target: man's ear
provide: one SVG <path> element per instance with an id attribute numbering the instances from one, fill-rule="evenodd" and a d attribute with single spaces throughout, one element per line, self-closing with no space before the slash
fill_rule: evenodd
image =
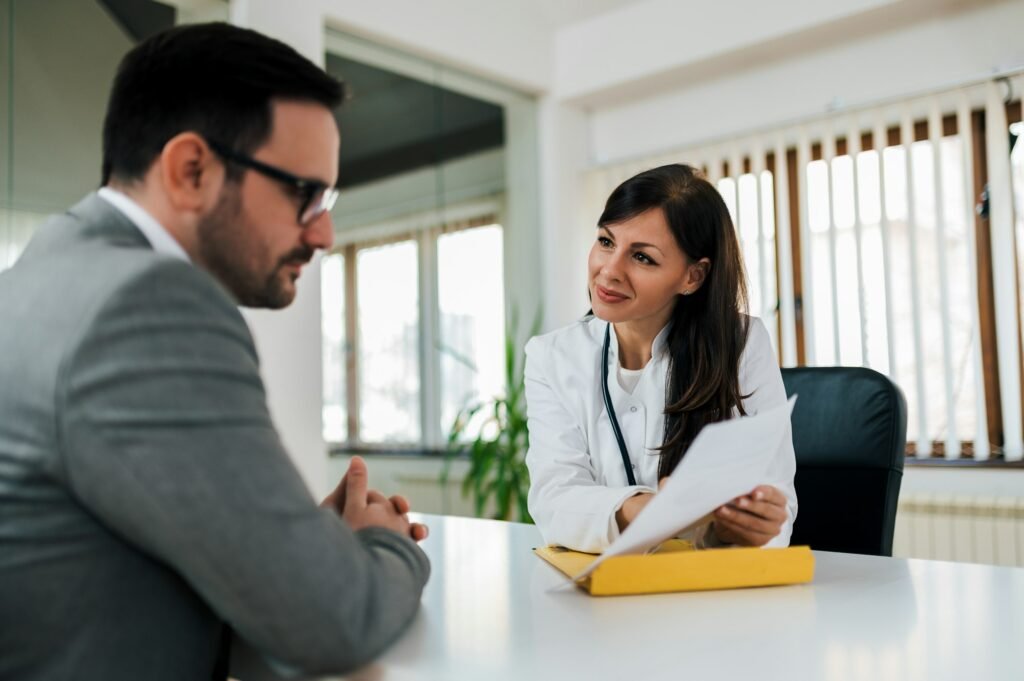
<path id="1" fill-rule="evenodd" d="M 199 134 L 192 132 L 183 132 L 173 137 L 164 145 L 159 158 L 162 182 L 169 202 L 175 210 L 185 212 L 205 212 L 215 203 L 224 179 L 224 165 Z"/>

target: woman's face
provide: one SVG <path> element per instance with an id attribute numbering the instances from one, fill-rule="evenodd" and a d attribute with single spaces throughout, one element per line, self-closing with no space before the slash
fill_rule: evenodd
<path id="1" fill-rule="evenodd" d="M 695 291 L 703 281 L 709 262 L 706 258 L 692 263 L 678 245 L 660 209 L 652 209 L 621 223 L 598 228 L 596 240 L 589 255 L 588 274 L 592 308 L 598 318 L 614 323 L 641 321 L 659 322 L 659 326 L 667 322 L 679 295 Z"/>

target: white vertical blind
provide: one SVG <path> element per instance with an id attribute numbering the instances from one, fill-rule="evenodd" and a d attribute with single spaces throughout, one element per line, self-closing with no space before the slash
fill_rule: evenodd
<path id="1" fill-rule="evenodd" d="M 987 88 L 985 105 L 988 175 L 989 215 L 996 322 L 997 348 L 1004 437 L 1004 455 L 1009 460 L 1021 460 L 1024 456 L 1024 442 L 1022 444 L 1020 375 L 1018 332 L 1019 326 L 1016 296 L 1016 267 L 1013 228 L 1012 188 L 1007 134 L 1008 126 L 1001 87 L 996 83 L 990 83 Z"/>
<path id="2" fill-rule="evenodd" d="M 755 143 L 751 156 L 751 172 L 754 178 L 756 210 L 754 220 L 756 231 L 756 243 L 758 263 L 758 272 L 761 306 L 757 313 L 762 319 L 772 335 L 775 336 L 775 305 L 774 286 L 771 280 L 771 272 L 774 268 L 774 263 L 769 264 L 768 253 L 768 237 L 766 233 L 769 227 L 764 215 L 764 208 L 765 200 L 762 179 L 762 174 L 765 170 L 764 148 L 759 144 Z"/>
<path id="3" fill-rule="evenodd" d="M 787 150 L 783 139 L 780 135 L 774 142 L 774 184 L 776 196 L 776 238 L 779 267 L 778 280 L 781 329 L 782 367 L 797 366 L 796 330 L 792 252 L 789 195 L 789 179 L 787 169 Z"/>
<path id="4" fill-rule="evenodd" d="M 941 330 L 943 378 L 946 412 L 946 433 L 944 448 L 946 458 L 960 458 L 960 440 L 957 434 L 956 403 L 954 391 L 954 378 L 956 374 L 953 364 L 951 332 L 952 322 L 950 308 L 949 279 L 949 269 L 947 263 L 947 228 L 943 198 L 944 193 L 942 151 L 943 129 L 942 113 L 937 99 L 933 98 L 929 101 L 928 118 L 928 136 L 932 151 L 932 162 L 935 203 L 935 232 L 938 267 L 938 284 Z"/>
<path id="5" fill-rule="evenodd" d="M 975 235 L 973 144 L 970 104 L 965 93 L 959 93 L 957 105 L 957 128 L 961 143 L 963 171 L 964 210 L 966 251 L 966 268 L 968 275 L 968 291 L 971 301 L 978 301 L 976 233 Z M 974 436 L 974 458 L 982 460 L 990 457 L 990 446 L 985 398 L 984 377 L 981 349 L 980 326 L 980 314 L 977 303 L 970 306 L 971 314 L 971 360 L 975 389 L 975 407 L 976 428 Z"/>
<path id="6" fill-rule="evenodd" d="M 833 363 L 841 364 L 840 306 L 839 301 L 838 264 L 836 210 L 836 197 L 833 164 L 836 154 L 836 140 L 834 131 L 830 124 L 823 135 L 822 150 L 822 159 L 825 163 L 826 183 L 827 188 L 829 263 L 831 303 L 830 317 L 832 321 Z"/>
<path id="7" fill-rule="evenodd" d="M 739 181 L 743 167 L 742 160 L 737 146 L 733 146 L 728 161 L 728 175 L 732 182 L 735 194 L 733 209 L 733 221 L 735 226 L 739 229 L 739 221 L 744 207 L 741 205 L 741 201 L 739 187 Z"/>
<path id="8" fill-rule="evenodd" d="M 811 160 L 811 143 L 807 128 L 801 128 L 798 133 L 797 154 L 797 163 L 798 193 L 801 198 L 800 203 L 801 265 L 803 286 L 802 291 L 801 311 L 803 319 L 805 359 L 808 365 L 813 366 L 817 364 L 816 346 L 815 341 L 814 287 L 811 283 L 814 279 L 814 274 L 808 202 L 808 186 L 806 169 Z"/>
<path id="9" fill-rule="evenodd" d="M 866 295 L 864 278 L 863 233 L 860 205 L 860 196 L 858 162 L 861 151 L 861 133 L 855 117 L 851 122 L 847 138 L 847 152 L 852 162 L 852 198 L 853 224 L 855 240 L 856 268 L 856 295 L 858 307 L 860 334 L 860 351 L 861 363 L 865 366 L 870 366 L 868 343 L 868 321 L 866 303 Z"/>
<path id="10" fill-rule="evenodd" d="M 916 455 L 920 457 L 931 455 L 931 440 L 928 436 L 928 396 L 925 384 L 926 371 L 924 361 L 922 307 L 921 303 L 918 246 L 918 228 L 914 168 L 914 143 L 915 137 L 914 122 L 908 105 L 903 109 L 900 128 L 905 161 L 906 197 L 906 219 L 908 244 L 910 282 L 910 291 L 913 326 L 914 369 L 917 424 Z"/>
<path id="11" fill-rule="evenodd" d="M 716 186 L 722 175 L 721 158 L 721 154 L 715 150 L 711 150 L 709 153 L 707 163 L 707 179 L 711 184 Z"/>
<path id="12" fill-rule="evenodd" d="M 881 112 L 876 112 L 873 130 L 873 147 L 878 156 L 878 182 L 879 224 L 882 258 L 887 354 L 887 366 L 890 378 L 899 385 L 898 363 L 896 357 L 896 338 L 893 305 L 892 248 L 887 203 L 885 150 L 888 138 L 886 123 Z"/>

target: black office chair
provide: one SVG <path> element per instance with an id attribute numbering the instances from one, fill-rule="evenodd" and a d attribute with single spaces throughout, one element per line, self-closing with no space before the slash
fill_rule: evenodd
<path id="1" fill-rule="evenodd" d="M 907 420 L 906 402 L 898 386 L 879 372 L 860 367 L 807 367 L 781 370 L 787 394 L 799 396 L 792 415 L 792 428 L 797 467 L 795 482 L 799 508 L 791 539 L 791 545 L 809 545 L 814 549 L 891 557 L 898 497 L 904 463 Z"/>

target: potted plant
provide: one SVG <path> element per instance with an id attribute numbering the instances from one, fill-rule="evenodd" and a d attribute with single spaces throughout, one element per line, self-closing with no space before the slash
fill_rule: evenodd
<path id="1" fill-rule="evenodd" d="M 448 434 L 445 461 L 440 478 L 442 486 L 448 482 L 452 459 L 465 454 L 469 460 L 469 468 L 463 480 L 461 490 L 464 497 L 472 495 L 476 516 L 482 516 L 489 505 L 494 509 L 493 518 L 532 523 L 527 506 L 529 479 L 525 458 L 529 444 L 523 371 L 526 357 L 516 343 L 517 314 L 513 311 L 511 327 L 505 338 L 505 390 L 503 394 L 469 404 L 459 411 Z M 462 439 L 467 427 L 479 413 L 483 417 L 477 437 L 468 443 Z M 530 336 L 538 334 L 541 317 L 539 312 L 531 328 Z M 467 359 L 458 358 L 471 366 Z"/>

